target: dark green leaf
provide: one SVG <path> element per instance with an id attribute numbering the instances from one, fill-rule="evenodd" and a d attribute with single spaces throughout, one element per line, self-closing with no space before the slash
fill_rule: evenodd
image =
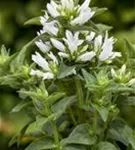
<path id="1" fill-rule="evenodd" d="M 100 142 L 97 147 L 97 150 L 119 150 L 114 146 L 116 145 L 111 144 L 113 143 L 105 142 Z"/>
<path id="2" fill-rule="evenodd" d="M 93 145 L 96 141 L 97 139 L 95 135 L 91 135 L 90 130 L 91 132 L 91 128 L 89 124 L 81 124 L 75 127 L 75 128 L 67 138 L 62 140 L 62 142 L 61 140 L 62 145 L 72 144 L 76 144 L 89 145 Z"/>
<path id="3" fill-rule="evenodd" d="M 48 137 L 44 137 L 44 138 L 39 139 L 31 143 L 25 150 L 45 150 L 57 148 L 57 146 L 52 139 Z"/>

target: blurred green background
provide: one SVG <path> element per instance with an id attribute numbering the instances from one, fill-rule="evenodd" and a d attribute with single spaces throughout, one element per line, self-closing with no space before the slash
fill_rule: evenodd
<path id="1" fill-rule="evenodd" d="M 0 45 L 4 44 L 11 49 L 11 53 L 17 52 L 20 48 L 34 37 L 36 36 L 36 32 L 40 28 L 37 26 L 23 26 L 24 22 L 33 17 L 41 15 L 41 10 L 45 8 L 46 4 L 50 0 L 14 0 L 8 1 L 10 0 L 0 1 Z M 92 0 L 91 6 L 107 7 L 108 11 L 101 15 L 95 18 L 94 21 L 98 23 L 105 23 L 114 27 L 110 33 L 118 39 L 115 49 L 120 50 L 124 49 L 124 38 L 128 39 L 130 42 L 135 43 L 135 4 L 134 0 Z M 14 114 L 9 113 L 11 110 L 20 100 L 16 91 L 8 87 L 2 87 L 1 85 L 0 90 L 0 150 L 15 150 L 16 147 L 8 148 L 8 142 L 12 135 L 16 133 L 24 124 L 27 119 L 25 112 Z M 128 117 L 135 111 L 134 107 L 129 109 L 124 109 L 125 111 L 124 115 L 126 114 L 125 118 L 127 118 L 128 123 L 134 127 L 135 127 L 135 119 L 132 117 Z M 21 149 L 20 147 L 16 149 Z"/>

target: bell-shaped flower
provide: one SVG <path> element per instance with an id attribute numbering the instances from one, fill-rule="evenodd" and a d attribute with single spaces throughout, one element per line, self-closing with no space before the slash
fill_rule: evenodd
<path id="1" fill-rule="evenodd" d="M 37 70 L 32 69 L 30 73 L 32 76 L 35 76 L 43 78 L 44 80 L 47 79 L 52 79 L 56 76 L 58 68 L 58 61 L 54 54 L 51 52 L 47 54 L 50 60 L 51 61 L 48 61 L 44 58 L 37 52 L 35 52 L 37 53 L 32 55 L 32 60 L 40 67 L 41 67 L 42 70 L 37 69 Z"/>
<path id="2" fill-rule="evenodd" d="M 58 23 L 59 25 L 58 21 L 54 20 L 49 22 L 44 23 L 43 28 L 40 30 L 41 31 L 36 33 L 39 35 L 46 33 L 50 34 L 51 35 L 55 35 L 55 37 L 58 33 L 59 30 Z"/>
<path id="3" fill-rule="evenodd" d="M 41 40 L 37 41 L 35 43 L 40 50 L 41 51 L 44 53 L 45 53 L 49 52 L 52 47 L 50 43 L 51 42 L 44 42 Z"/>
<path id="4" fill-rule="evenodd" d="M 51 39 L 51 41 L 54 47 L 58 49 L 61 52 L 58 52 L 58 55 L 62 58 L 68 58 L 70 60 L 81 61 L 86 62 L 84 61 L 89 61 L 95 56 L 95 52 L 90 51 L 92 52 L 87 51 L 88 49 L 88 45 L 81 45 L 85 42 L 83 41 L 85 40 L 79 39 L 79 32 L 75 32 L 74 34 L 68 30 L 66 30 L 66 38 L 63 38 L 63 40 L 65 44 L 64 44 L 61 42 L 55 39 Z"/>
<path id="5" fill-rule="evenodd" d="M 71 25 L 75 25 L 77 24 L 81 25 L 85 23 L 89 20 L 91 19 L 95 12 L 93 11 L 89 8 L 90 0 L 85 0 L 83 4 L 80 6 L 81 5 L 76 5 L 74 1 L 75 0 L 60 0 L 60 2 L 58 3 L 54 2 L 56 1 L 51 0 L 51 2 L 47 4 L 47 9 L 49 14 L 54 18 L 58 17 L 59 16 L 63 16 L 67 19 L 69 20 Z"/>
<path id="6" fill-rule="evenodd" d="M 82 25 L 92 18 L 95 13 L 94 11 L 93 11 L 89 8 L 90 0 L 85 0 L 83 4 L 82 3 L 82 7 L 81 5 L 78 10 L 79 14 L 78 16 L 71 21 L 71 25 L 76 25 L 77 24 Z"/>
<path id="7" fill-rule="evenodd" d="M 115 41 L 113 37 L 109 38 L 108 37 L 108 32 L 106 32 L 106 33 L 103 45 L 102 46 L 102 50 L 99 56 L 99 60 L 102 61 L 111 60 L 115 58 L 116 57 L 121 57 L 121 53 L 119 52 L 113 52 L 113 45 Z"/>

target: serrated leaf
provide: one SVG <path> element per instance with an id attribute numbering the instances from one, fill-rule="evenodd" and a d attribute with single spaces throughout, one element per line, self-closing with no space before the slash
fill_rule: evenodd
<path id="1" fill-rule="evenodd" d="M 25 22 L 24 25 L 41 25 L 40 21 L 40 17 L 35 17 Z"/>
<path id="2" fill-rule="evenodd" d="M 24 149 L 26 150 L 44 150 L 53 149 L 57 148 L 57 146 L 52 139 L 48 137 L 44 137 L 44 138 L 39 139 L 31 143 L 29 146 Z"/>
<path id="3" fill-rule="evenodd" d="M 64 138 L 61 142 L 62 145 L 72 144 L 76 144 L 89 145 L 93 145 L 96 141 L 97 139 L 95 135 L 90 135 L 90 131 L 91 129 L 89 124 L 81 124 L 77 126 L 76 126 L 69 136 L 65 139 Z"/>
<path id="4" fill-rule="evenodd" d="M 109 142 L 100 142 L 97 147 L 97 150 L 118 150 L 116 147 L 116 146 Z"/>

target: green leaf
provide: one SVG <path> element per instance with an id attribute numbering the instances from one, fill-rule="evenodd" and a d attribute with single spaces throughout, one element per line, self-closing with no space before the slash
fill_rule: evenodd
<path id="1" fill-rule="evenodd" d="M 133 57 L 134 59 L 135 53 L 135 45 L 131 43 L 126 39 L 125 40 L 126 46 L 126 50 L 131 58 Z"/>
<path id="2" fill-rule="evenodd" d="M 100 142 L 97 147 L 97 150 L 119 150 L 114 146 L 116 145 L 111 144 L 113 143 L 107 142 Z"/>
<path id="3" fill-rule="evenodd" d="M 86 71 L 87 70 L 82 69 L 82 73 L 87 84 L 94 84 L 96 80 L 97 79 Z"/>
<path id="4" fill-rule="evenodd" d="M 40 115 L 36 116 L 36 119 L 37 127 L 41 128 L 42 126 L 51 121 L 55 121 L 56 120 L 64 113 L 65 113 L 65 112 L 67 108 L 68 107 L 73 103 L 75 102 L 75 96 L 70 96 L 72 97 L 67 97 L 57 102 L 53 105 L 52 104 L 51 111 L 52 109 L 52 114 L 51 114 L 47 117 L 42 116 Z M 40 108 L 41 107 L 42 110 L 42 108 L 43 107 L 41 104 Z M 41 110 L 37 110 L 40 111 L 41 111 Z M 39 107 L 37 108 L 39 109 Z"/>
<path id="5" fill-rule="evenodd" d="M 96 104 L 92 104 L 93 107 L 97 110 L 104 122 L 106 122 L 109 114 L 109 108 L 102 106 L 100 106 Z"/>
<path id="6" fill-rule="evenodd" d="M 45 104 L 50 105 L 51 105 L 60 99 L 65 96 L 65 93 L 61 92 L 55 92 L 53 93 L 48 97 L 45 99 Z"/>
<path id="7" fill-rule="evenodd" d="M 43 138 L 37 140 L 33 142 L 27 147 L 26 148 L 25 150 L 44 150 L 53 149 L 57 148 L 57 146 L 51 138 L 47 137 L 43 137 Z"/>
<path id="8" fill-rule="evenodd" d="M 73 144 L 78 144 L 87 145 L 91 145 L 95 144 L 95 143 L 97 139 L 95 135 L 91 135 L 91 128 L 89 124 L 81 124 L 75 127 L 75 128 L 67 138 L 62 140 L 62 142 L 61 140 L 62 145 Z"/>
<path id="9" fill-rule="evenodd" d="M 29 102 L 25 101 L 23 101 L 21 102 L 14 107 L 11 111 L 11 113 L 18 112 L 30 105 L 33 103 L 31 102 L 27 101 Z"/>
<path id="10" fill-rule="evenodd" d="M 58 79 L 61 79 L 73 74 L 75 74 L 75 68 L 77 67 L 73 66 L 70 67 L 66 65 L 62 62 L 60 66 L 59 74 L 58 75 Z"/>
<path id="11" fill-rule="evenodd" d="M 108 25 L 102 24 L 96 24 L 96 25 L 99 29 L 101 32 L 109 31 L 113 29 L 114 28 Z"/>
<path id="12" fill-rule="evenodd" d="M 40 17 L 35 17 L 25 22 L 24 25 L 41 25 L 40 21 Z"/>
<path id="13" fill-rule="evenodd" d="M 60 113 L 60 114 L 64 113 L 67 108 L 68 107 L 76 101 L 76 96 L 69 96 L 71 97 L 67 97 L 57 102 L 53 105 L 52 104 L 51 110 L 55 113 Z"/>
<path id="14" fill-rule="evenodd" d="M 71 144 L 73 145 L 65 145 L 62 150 L 86 150 L 85 146 L 81 145 L 76 144 L 78 145 L 73 144 L 75 145 Z"/>
<path id="15" fill-rule="evenodd" d="M 105 8 L 95 8 L 97 7 L 94 8 L 92 9 L 96 11 L 94 15 L 94 17 L 103 13 L 109 9 Z"/>

